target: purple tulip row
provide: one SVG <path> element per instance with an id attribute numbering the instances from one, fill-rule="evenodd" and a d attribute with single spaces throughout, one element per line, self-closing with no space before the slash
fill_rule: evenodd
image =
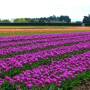
<path id="1" fill-rule="evenodd" d="M 29 45 L 28 43 L 28 45 L 15 47 L 13 49 L 13 47 L 6 49 L 4 49 L 0 50 L 0 54 L 1 56 L 4 55 L 11 54 L 19 52 L 28 51 L 26 50 L 30 51 L 34 49 L 41 49 L 47 47 L 60 45 L 61 46 L 65 44 L 67 44 L 71 43 L 72 44 L 76 42 L 79 42 L 84 41 L 82 42 L 89 41 L 90 39 L 89 36 L 85 37 L 81 38 L 81 37 L 77 39 L 76 38 L 72 39 L 71 38 L 67 40 L 63 40 L 59 41 L 58 38 L 56 41 L 52 42 L 53 41 L 49 42 L 51 41 L 43 43 L 41 44 L 42 43 L 38 44 L 38 43 L 34 45 L 34 44 Z M 83 40 L 83 38 L 84 38 L 84 39 Z M 57 40 L 58 40 L 58 41 L 57 42 Z"/>
<path id="2" fill-rule="evenodd" d="M 75 39 L 77 38 L 80 39 L 86 38 L 86 36 L 75 36 L 75 37 L 61 38 L 56 37 L 58 38 L 51 38 L 49 39 L 47 38 L 39 40 L 29 40 L 16 42 L 14 40 L 13 42 L 1 43 L 0 46 L 1 49 L 4 48 L 14 47 L 12 46 L 16 47 L 23 45 L 22 46 L 24 45 L 25 46 L 29 44 L 29 45 L 32 44 L 42 43 L 55 41 L 59 41 L 59 40 L 63 42 L 65 39 L 65 41 Z M 87 39 L 88 37 L 89 39 L 90 35 L 87 35 Z"/>
<path id="3" fill-rule="evenodd" d="M 52 35 L 54 34 L 51 34 L 47 35 L 38 35 L 26 36 L 19 36 L 11 37 L 7 37 L 1 38 L 0 42 L 1 40 L 1 42 L 5 41 L 3 42 L 8 41 L 6 42 L 10 41 L 14 41 L 23 40 L 29 40 L 27 39 L 32 40 L 40 39 L 51 38 L 62 37 L 63 38 L 65 36 L 70 36 L 72 35 L 68 35 L 64 34 L 66 35 L 62 34 L 64 35 L 60 34 L 58 34 Z"/>
<path id="4" fill-rule="evenodd" d="M 79 74 L 84 72 L 90 70 L 90 52 L 88 52 L 86 53 L 72 57 L 73 58 L 66 59 L 62 61 L 59 61 L 53 62 L 49 65 L 43 65 L 37 68 L 35 68 L 31 70 L 27 70 L 18 75 L 14 76 L 13 78 L 7 77 L 4 79 L 6 80 L 10 83 L 13 84 L 17 83 L 21 84 L 25 84 L 27 87 L 31 89 L 31 88 L 36 87 L 43 87 L 51 84 L 55 84 L 60 87 L 61 86 L 63 81 L 74 78 Z"/>
<path id="5" fill-rule="evenodd" d="M 34 48 L 35 50 L 37 49 L 40 51 L 32 53 L 21 55 L 17 55 L 11 58 L 3 59 L 5 60 L 0 60 L 0 73 L 10 73 L 8 72 L 16 68 L 22 70 L 23 70 L 24 66 L 27 65 L 31 65 L 40 61 L 46 60 L 50 58 L 53 58 L 51 64 L 47 65 L 42 65 L 38 67 L 31 70 L 22 71 L 21 74 L 14 76 L 11 78 L 5 75 L 5 78 L 3 79 L 0 78 L 0 87 L 6 80 L 13 84 L 17 83 L 16 84 L 20 83 L 25 84 L 28 88 L 32 88 L 34 86 L 38 87 L 42 87 L 46 85 L 55 84 L 58 86 L 61 86 L 63 81 L 69 79 L 74 78 L 79 74 L 81 73 L 89 70 L 90 72 L 90 52 L 87 52 L 83 54 L 73 56 L 72 58 L 68 58 L 61 61 L 56 61 L 57 58 L 55 59 L 54 57 L 59 57 L 65 54 L 71 53 L 76 51 L 87 50 L 89 51 L 90 49 L 90 33 L 76 33 L 72 34 L 56 34 L 42 35 L 26 36 L 8 37 L 5 38 L 3 37 L 0 38 L 1 46 L 7 46 L 11 44 L 12 46 L 16 46 L 15 48 L 11 47 L 7 49 L 1 49 L 0 52 L 1 55 L 0 56 L 5 55 L 13 54 L 18 52 L 29 51 L 33 50 Z M 19 42 L 19 44 L 24 44 L 28 43 L 30 45 L 22 46 L 17 46 Z M 46 49 L 47 47 L 52 47 L 52 49 L 50 48 L 50 50 L 44 50 L 44 48 Z M 63 46 L 64 44 L 71 44 L 71 46 L 67 46 Z M 43 49 L 43 51 L 40 50 Z M 61 47 L 62 45 L 63 47 Z M 78 43 L 80 44 L 77 44 Z"/>
<path id="6" fill-rule="evenodd" d="M 5 37 L 1 37 L 0 39 L 0 43 L 7 42 L 18 41 L 20 41 L 23 40 L 21 41 L 25 40 L 23 41 L 28 40 L 34 40 L 39 39 L 52 38 L 56 38 L 56 37 L 60 38 L 58 37 L 62 38 L 69 37 L 73 36 L 73 37 L 77 35 L 83 36 L 84 35 L 89 35 L 90 33 L 88 32 L 84 32 L 86 33 L 77 33 L 63 34 L 53 34 L 43 35 L 39 35 L 25 36 L 17 36 L 11 37 L 13 36 Z"/>
<path id="7" fill-rule="evenodd" d="M 39 40 L 30 40 L 22 41 L 14 42 L 16 41 L 4 43 L 0 43 L 0 48 L 10 46 L 15 46 L 25 44 L 31 44 L 35 43 L 33 44 L 40 43 L 49 42 L 53 41 L 66 40 L 79 38 L 83 38 L 87 36 L 74 36 L 76 37 L 64 38 L 60 38 L 56 37 L 58 38 L 53 38 L 49 39 L 47 38 Z M 88 38 L 90 35 L 87 35 Z"/>
<path id="8" fill-rule="evenodd" d="M 57 48 L 50 50 L 45 50 L 30 54 L 18 55 L 14 57 L 3 60 L 0 60 L 0 70 L 5 71 L 3 72 L 8 72 L 13 69 L 16 68 L 23 68 L 24 65 L 29 64 L 27 65 L 32 65 L 34 63 L 38 62 L 42 60 L 45 60 L 51 57 L 55 57 L 60 56 L 65 54 L 70 53 L 81 50 L 85 49 L 88 50 L 90 49 L 90 44 L 88 41 L 87 43 L 83 43 L 70 46 L 63 47 L 61 48 Z"/>
<path id="9" fill-rule="evenodd" d="M 81 42 L 90 41 L 90 37 L 88 35 L 86 38 L 85 36 L 83 40 L 83 38 L 78 38 L 77 41 L 75 37 L 75 39 L 73 39 L 69 40 L 71 39 L 67 40 L 57 41 L 51 42 L 47 42 L 40 44 L 42 43 L 38 44 L 32 44 L 34 45 L 30 44 L 32 45 L 20 46 L 16 47 L 12 48 L 14 47 L 3 49 L 0 50 L 0 56 L 9 55 L 7 54 L 12 54 L 20 52 L 24 52 L 23 51 L 25 52 L 37 49 L 42 49 L 47 48 L 51 46 L 52 47 L 59 47 L 64 45 L 65 44 L 72 44 L 77 42 Z"/>
<path id="10" fill-rule="evenodd" d="M 0 44 L 0 48 L 7 47 L 11 46 L 9 47 L 21 45 L 25 45 L 30 44 L 28 45 L 33 44 L 42 43 L 54 41 L 58 41 L 62 39 L 58 38 L 53 38 L 55 39 L 51 38 L 52 39 L 45 38 L 47 39 L 35 40 L 29 40 L 16 42 L 14 41 L 15 42 L 2 43 Z"/>

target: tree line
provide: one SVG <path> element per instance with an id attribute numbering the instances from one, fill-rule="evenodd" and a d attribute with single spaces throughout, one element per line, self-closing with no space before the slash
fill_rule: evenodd
<path id="1" fill-rule="evenodd" d="M 71 20 L 72 19 L 68 16 L 62 16 L 64 15 L 60 16 L 56 16 L 55 15 L 48 17 L 34 18 L 17 18 L 12 21 L 11 21 L 8 19 L 0 20 L 0 23 L 72 23 Z M 90 24 L 90 15 L 86 16 L 84 16 L 83 20 L 79 22 L 77 20 L 76 23 L 83 23 Z"/>

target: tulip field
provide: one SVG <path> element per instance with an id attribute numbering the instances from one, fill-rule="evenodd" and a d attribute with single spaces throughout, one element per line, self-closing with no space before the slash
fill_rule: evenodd
<path id="1" fill-rule="evenodd" d="M 90 32 L 76 32 L 78 33 L 58 34 L 42 34 L 14 36 L 1 36 L 0 39 L 0 90 L 77 90 L 74 88 L 76 88 L 81 85 L 88 81 L 90 81 Z M 90 88 L 88 89 L 85 90 L 90 90 Z"/>

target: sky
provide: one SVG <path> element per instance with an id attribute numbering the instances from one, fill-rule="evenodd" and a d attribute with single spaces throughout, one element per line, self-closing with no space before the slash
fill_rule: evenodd
<path id="1" fill-rule="evenodd" d="M 70 18 L 73 20 L 71 21 L 81 21 L 83 18 L 83 16 L 90 14 L 90 0 L 0 0 L 0 19 L 7 19 L 22 18 L 31 18 L 44 17 L 48 17 L 54 15 L 59 16 L 63 15 L 67 15 L 71 17 Z"/>

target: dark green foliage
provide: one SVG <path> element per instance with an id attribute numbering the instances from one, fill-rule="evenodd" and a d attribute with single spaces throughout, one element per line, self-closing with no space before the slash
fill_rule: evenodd
<path id="1" fill-rule="evenodd" d="M 85 80 L 90 80 L 90 71 L 82 73 L 81 74 L 76 77 L 76 78 L 72 80 L 68 80 L 63 82 L 61 88 L 63 90 L 72 90 L 76 87 L 80 86 Z"/>
<path id="2" fill-rule="evenodd" d="M 90 15 L 86 16 L 84 16 L 83 21 L 83 23 L 88 24 L 86 25 L 90 24 Z"/>
<path id="3" fill-rule="evenodd" d="M 14 86 L 10 85 L 7 81 L 0 87 L 0 90 L 16 90 L 16 87 L 13 85 Z"/>

